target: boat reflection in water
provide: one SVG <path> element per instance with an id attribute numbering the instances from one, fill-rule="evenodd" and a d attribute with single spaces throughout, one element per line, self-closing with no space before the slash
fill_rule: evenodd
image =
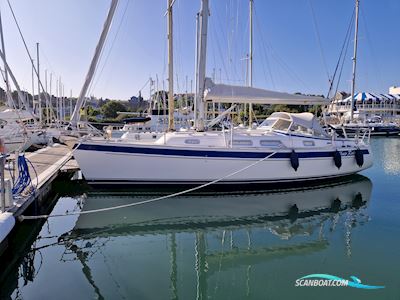
<path id="1" fill-rule="evenodd" d="M 166 297 L 191 299 L 244 297 L 265 294 L 265 284 L 266 276 L 275 285 L 282 284 L 286 271 L 302 272 L 312 264 L 306 258 L 333 248 L 343 248 L 338 255 L 343 262 L 343 256 L 351 258 L 351 236 L 353 228 L 366 223 L 369 219 L 365 209 L 370 198 L 372 187 L 371 180 L 358 174 L 338 182 L 303 190 L 224 194 L 201 194 L 175 198 L 125 209 L 93 214 L 80 215 L 73 230 L 63 235 L 59 241 L 65 244 L 66 250 L 64 255 L 79 261 L 83 266 L 84 274 L 98 297 L 108 297 L 123 290 L 124 297 L 139 297 L 145 295 L 149 298 Z M 141 201 L 155 196 L 145 195 L 138 197 L 122 193 L 104 195 L 90 192 L 84 197 L 83 211 Z M 271 269 L 279 273 L 280 279 L 271 277 Z M 293 257 L 303 256 L 295 261 L 297 267 L 292 267 Z M 273 293 L 279 289 L 271 286 L 268 291 Z M 275 260 L 279 261 L 279 267 L 274 264 Z M 103 266 L 107 261 L 107 271 Z M 292 282 L 283 283 L 292 286 Z"/>
<path id="2" fill-rule="evenodd" d="M 206 193 L 186 195 L 126 208 L 91 214 L 80 215 L 75 226 L 75 231 L 108 228 L 112 231 L 120 227 L 146 232 L 154 230 L 170 230 L 185 228 L 193 228 L 205 225 L 209 227 L 221 225 L 236 224 L 251 222 L 273 222 L 269 225 L 276 227 L 275 221 L 282 220 L 290 224 L 297 218 L 306 218 L 316 214 L 336 212 L 356 206 L 360 206 L 369 200 L 372 187 L 371 181 L 366 177 L 359 175 L 354 175 L 338 181 L 312 187 L 306 189 L 266 191 L 252 191 L 232 193 Z M 83 211 L 92 210 L 138 202 L 156 197 L 160 195 L 146 194 L 132 196 L 132 192 L 119 192 L 113 193 L 89 192 L 83 196 Z"/>

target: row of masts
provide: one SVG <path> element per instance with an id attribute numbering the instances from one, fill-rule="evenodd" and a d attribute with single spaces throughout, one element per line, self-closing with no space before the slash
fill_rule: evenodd
<path id="1" fill-rule="evenodd" d="M 65 94 L 65 88 L 60 75 L 56 80 L 55 90 L 55 94 L 53 97 L 53 73 L 48 74 L 47 68 L 45 70 L 44 75 L 44 90 L 41 90 L 41 86 L 40 84 L 41 80 L 40 76 L 39 49 L 39 42 L 36 45 L 38 77 L 37 78 L 38 97 L 36 101 L 34 100 L 35 90 L 35 73 L 32 66 L 32 99 L 34 111 L 36 111 L 39 115 L 39 120 L 41 124 L 49 124 L 53 122 L 51 120 L 66 121 L 66 115 L 72 116 L 73 103 L 72 102 L 72 89 L 70 93 L 70 97 L 67 98 Z M 43 94 L 45 99 L 45 120 L 43 117 L 43 108 L 42 106 Z M 55 113 L 52 106 L 52 100 L 55 95 L 56 100 L 55 103 L 56 107 L 55 108 Z"/>
<path id="2" fill-rule="evenodd" d="M 205 104 L 203 100 L 205 85 L 207 37 L 208 30 L 209 0 L 201 0 L 201 9 L 197 16 L 196 21 L 197 34 L 196 43 L 196 53 L 195 76 L 196 90 L 194 110 L 194 118 L 195 128 L 199 131 L 205 130 Z M 119 0 L 112 0 L 110 8 L 98 43 L 86 77 L 73 112 L 70 119 L 70 123 L 75 127 L 79 120 L 80 114 L 80 109 L 83 107 L 87 91 L 92 80 L 102 50 Z M 168 127 L 169 132 L 174 130 L 174 109 L 173 50 L 173 8 L 174 0 L 167 0 L 168 30 L 168 114 L 169 116 Z M 39 45 L 37 42 L 37 66 L 35 67 L 33 60 L 28 51 L 32 65 L 32 72 L 37 74 L 37 78 L 39 121 L 43 122 L 42 110 L 41 91 L 47 91 L 44 94 L 46 98 L 46 121 L 49 122 L 49 104 L 51 107 L 51 99 L 48 99 L 47 86 L 45 90 L 40 79 Z M 254 0 L 249 0 L 249 44 L 248 67 L 248 86 L 253 87 L 253 10 Z M 6 83 L 7 94 L 11 94 L 8 82 L 8 75 L 10 74 L 18 93 L 20 100 L 29 108 L 23 98 L 19 87 L 6 61 L 3 35 L 0 15 L 0 20 L 1 42 L 2 50 L 0 54 L 4 63 L 4 75 Z M 356 11 L 355 34 L 353 65 L 352 87 L 351 91 L 354 102 L 356 63 L 357 51 L 359 0 L 356 0 Z M 248 123 L 251 128 L 253 121 L 253 109 L 252 104 L 249 104 L 249 118 Z M 61 79 L 57 84 L 58 95 L 64 95 Z M 351 113 L 352 118 L 354 106 L 352 103 Z M 46 87 L 47 85 L 47 71 L 46 73 Z M 61 111 L 63 111 L 63 104 L 61 104 Z"/>
<path id="3" fill-rule="evenodd" d="M 54 120 L 57 121 L 66 121 L 66 111 L 64 87 L 61 81 L 61 77 L 57 79 L 56 92 L 56 116 L 54 113 L 52 106 L 52 72 L 50 75 L 50 93 L 48 93 L 47 84 L 47 70 L 45 70 L 45 88 L 43 85 L 40 78 L 40 64 L 39 43 L 36 43 L 36 67 L 32 58 L 26 46 L 25 40 L 23 39 L 24 44 L 29 56 L 32 67 L 32 109 L 29 103 L 29 98 L 23 94 L 16 79 L 7 63 L 1 14 L 0 12 L 0 36 L 1 48 L 0 55 L 3 61 L 4 71 L 1 72 L 6 86 L 6 92 L 7 106 L 12 109 L 20 109 L 24 108 L 31 113 L 35 121 L 39 121 L 40 125 L 49 124 Z M 18 93 L 18 105 L 15 104 L 12 96 L 9 79 L 10 77 L 13 82 Z M 43 118 L 42 97 L 44 95 L 46 106 L 45 113 L 46 119 Z M 69 116 L 72 112 L 72 91 L 69 100 Z M 35 78 L 37 78 L 37 99 L 35 102 Z M 20 32 L 22 39 L 23 37 L 21 31 Z M 12 12 L 15 18 L 13 11 Z M 17 25 L 20 31 L 18 24 Z M 10 8 L 12 10 L 11 5 Z"/>

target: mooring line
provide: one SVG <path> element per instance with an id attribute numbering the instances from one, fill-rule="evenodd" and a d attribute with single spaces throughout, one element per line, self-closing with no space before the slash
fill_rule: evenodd
<path id="1" fill-rule="evenodd" d="M 108 211 L 140 205 L 158 201 L 178 196 L 192 192 L 211 185 L 242 172 L 268 159 L 277 153 L 277 150 L 267 156 L 249 165 L 234 172 L 212 181 L 199 186 L 195 187 L 179 192 L 159 197 L 147 200 L 121 205 L 116 206 L 97 209 L 85 211 L 69 212 L 62 214 L 46 215 L 28 216 L 22 215 L 17 218 L 22 221 L 25 220 L 31 220 L 48 218 L 55 217 L 63 217 L 73 215 L 79 215 L 95 213 Z"/>

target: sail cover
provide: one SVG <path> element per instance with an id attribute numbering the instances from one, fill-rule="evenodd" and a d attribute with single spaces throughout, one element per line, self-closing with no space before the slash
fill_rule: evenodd
<path id="1" fill-rule="evenodd" d="M 207 78 L 205 85 L 206 87 L 204 95 L 204 100 L 209 102 L 220 103 L 242 103 L 265 104 L 276 104 L 299 105 L 319 105 L 317 104 L 327 105 L 331 102 L 329 99 L 321 97 L 300 95 L 279 92 L 256 88 L 245 86 L 239 86 L 213 83 L 211 79 Z"/>

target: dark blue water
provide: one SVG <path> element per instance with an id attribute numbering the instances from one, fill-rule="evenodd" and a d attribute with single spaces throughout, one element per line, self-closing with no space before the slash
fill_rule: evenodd
<path id="1" fill-rule="evenodd" d="M 37 232 L 26 246 L 15 250 L 19 259 L 12 262 L 1 261 L 2 274 L 0 295 L 4 298 L 17 299 L 400 299 L 400 138 L 373 139 L 374 167 L 357 176 L 304 190 L 264 192 L 209 193 L 176 198 L 141 206 L 101 213 L 48 219 L 45 223 L 25 222 L 20 239 L 36 228 Z M 88 190 L 77 196 L 59 198 L 51 214 L 120 205 L 151 198 L 157 193 L 103 192 Z M 296 278 L 315 273 L 331 274 L 346 279 L 356 275 L 365 285 L 385 286 L 381 289 L 370 290 L 347 287 L 295 287 Z"/>

